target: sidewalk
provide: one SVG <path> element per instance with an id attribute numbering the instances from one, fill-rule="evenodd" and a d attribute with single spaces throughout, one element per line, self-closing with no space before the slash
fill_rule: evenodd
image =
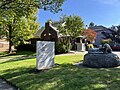
<path id="1" fill-rule="evenodd" d="M 55 55 L 58 56 L 65 56 L 70 55 L 81 54 L 85 55 L 87 52 L 88 51 L 83 51 L 79 52 L 77 51 L 70 51 L 69 53 L 61 54 Z"/>
<path id="2" fill-rule="evenodd" d="M 0 78 L 0 90 L 19 90 L 9 84 L 4 80 Z"/>
<path id="3" fill-rule="evenodd" d="M 0 77 L 0 90 L 20 90 L 15 87 L 11 85 L 9 85 L 11 84 L 5 81 L 5 80 Z M 11 60 L 15 60 L 28 59 L 35 58 L 37 56 L 22 56 L 24 57 L 11 58 L 1 58 L 0 60 L 2 60 L 5 61 L 3 60 L 7 61 Z"/>

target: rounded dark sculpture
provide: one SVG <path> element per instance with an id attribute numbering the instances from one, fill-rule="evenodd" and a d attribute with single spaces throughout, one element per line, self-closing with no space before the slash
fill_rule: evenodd
<path id="1" fill-rule="evenodd" d="M 100 53 L 94 54 L 95 53 L 91 54 L 89 53 L 85 55 L 84 58 L 83 65 L 94 68 L 104 68 L 115 67 L 120 65 L 120 61 L 119 57 L 115 54 L 111 53 L 106 53 L 108 54 L 104 53 Z"/>

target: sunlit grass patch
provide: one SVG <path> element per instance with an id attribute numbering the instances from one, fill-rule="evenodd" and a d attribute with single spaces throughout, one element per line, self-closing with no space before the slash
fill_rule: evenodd
<path id="1" fill-rule="evenodd" d="M 59 65 L 49 70 L 42 71 L 38 73 L 30 72 L 33 71 L 34 71 L 36 67 L 36 59 L 27 59 L 23 60 L 11 61 L 1 62 L 0 65 L 0 75 L 10 82 L 23 90 L 119 90 L 120 86 L 120 69 L 118 68 L 97 68 L 90 68 L 78 67 L 72 64 L 79 62 L 83 60 L 83 55 L 76 54 L 78 55 L 59 56 L 55 56 L 55 63 L 59 64 Z"/>

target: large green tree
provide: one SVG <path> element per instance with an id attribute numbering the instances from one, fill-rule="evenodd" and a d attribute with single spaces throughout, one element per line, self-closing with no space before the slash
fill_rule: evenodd
<path id="1" fill-rule="evenodd" d="M 30 39 L 33 35 L 38 29 L 39 27 L 39 23 L 36 22 L 37 17 L 33 14 L 35 14 L 35 12 L 30 14 L 31 15 L 27 16 L 27 19 L 25 16 L 19 17 L 18 18 L 16 14 L 12 12 L 12 13 L 7 14 L 6 12 L 6 16 L 1 18 L 0 22 L 2 23 L 1 25 L 1 29 L 0 33 L 1 32 L 6 35 L 7 39 L 9 42 L 9 52 L 11 52 L 11 47 L 12 45 L 16 46 L 20 44 L 21 43 L 26 43 L 26 40 Z"/>
<path id="2" fill-rule="evenodd" d="M 56 13 L 61 10 L 61 5 L 63 4 L 64 0 L 1 0 L 0 3 L 0 11 L 6 11 L 11 9 L 15 11 L 15 12 L 19 12 L 23 14 L 24 13 L 25 15 L 26 11 L 27 11 L 27 12 L 31 10 L 31 8 L 36 8 L 40 9 L 49 10 L 52 12 Z"/>
<path id="3" fill-rule="evenodd" d="M 75 37 L 76 39 L 81 33 L 84 29 L 84 24 L 81 17 L 79 16 L 70 16 L 72 15 L 68 16 L 64 15 L 65 16 L 60 17 L 60 22 L 61 22 L 58 26 L 58 30 L 60 31 L 60 35 L 65 38 L 67 38 L 63 40 L 63 45 L 66 45 L 68 50 L 69 48 L 70 50 L 70 43 L 71 45 L 70 40 L 75 41 Z"/>
<path id="4" fill-rule="evenodd" d="M 0 3 L 0 33 L 6 34 L 7 38 L 9 41 L 9 52 L 11 52 L 11 48 L 12 44 L 16 45 L 20 43 L 21 40 L 23 42 L 34 33 L 31 33 L 38 29 L 38 23 L 36 23 L 36 17 L 34 16 L 38 10 L 39 9 L 49 10 L 54 13 L 56 13 L 62 9 L 60 8 L 64 1 L 65 0 L 1 0 Z"/>
<path id="5" fill-rule="evenodd" d="M 89 27 L 93 27 L 94 25 L 94 23 L 92 22 L 90 22 Z"/>
<path id="6" fill-rule="evenodd" d="M 68 36 L 72 38 L 77 38 L 84 29 L 84 22 L 82 21 L 82 18 L 80 16 L 72 16 L 70 15 L 70 16 L 65 16 L 64 18 L 61 19 L 65 19 L 63 20 L 64 21 L 64 23 L 63 22 L 58 26 L 58 28 L 61 34 L 65 36 Z M 61 21 L 62 21 L 62 20 Z"/>

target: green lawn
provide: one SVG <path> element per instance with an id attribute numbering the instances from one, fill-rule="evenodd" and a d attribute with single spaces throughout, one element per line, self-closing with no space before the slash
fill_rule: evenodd
<path id="1" fill-rule="evenodd" d="M 55 59 L 55 63 L 59 64 L 60 65 L 49 70 L 38 72 L 40 73 L 36 73 L 32 72 L 35 70 L 36 59 L 30 59 L 13 61 L 9 61 L 1 62 L 0 65 L 0 75 L 17 86 L 23 90 L 120 90 L 120 69 L 118 68 L 103 68 L 99 69 L 82 67 L 78 67 L 73 65 L 73 64 L 82 60 L 83 59 L 83 55 L 80 55 L 76 54 L 78 55 L 62 56 L 56 56 Z"/>
<path id="2" fill-rule="evenodd" d="M 24 56 L 35 55 L 35 53 L 30 51 L 20 51 L 14 54 L 13 52 L 13 54 L 9 54 L 6 52 L 0 52 L 0 58 L 15 58 Z"/>

